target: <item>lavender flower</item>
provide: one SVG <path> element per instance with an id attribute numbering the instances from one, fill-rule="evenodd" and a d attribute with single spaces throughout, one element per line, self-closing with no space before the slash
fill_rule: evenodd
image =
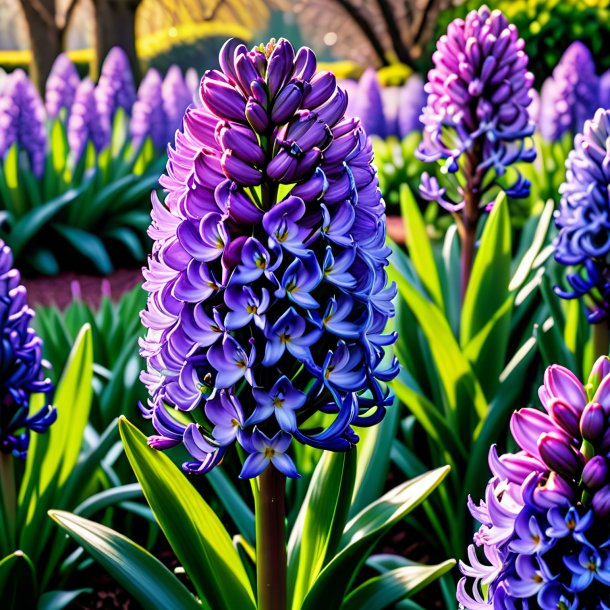
<path id="1" fill-rule="evenodd" d="M 386 119 L 384 111 L 383 96 L 377 73 L 373 68 L 367 68 L 359 80 L 356 95 L 356 114 L 361 119 L 363 128 L 369 136 L 377 136 L 384 139 L 387 135 Z"/>
<path id="2" fill-rule="evenodd" d="M 149 332 L 140 347 L 148 368 L 142 375 L 151 397 L 145 412 L 159 433 L 149 443 L 160 450 L 183 443 L 194 460 L 183 465 L 188 472 L 208 472 L 236 442 L 249 454 L 240 476 L 255 477 L 270 464 L 288 476 L 299 476 L 287 452 L 293 440 L 323 449 L 346 451 L 359 440 L 352 427 L 377 424 L 391 400 L 386 383 L 397 374 L 397 362 L 385 349 L 396 340 L 395 333 L 383 334 L 388 319 L 394 315 L 395 286 L 387 286 L 384 206 L 372 161 L 372 148 L 358 120 L 344 117 L 347 97 L 330 72 L 316 73 L 316 58 L 310 49 L 295 50 L 284 39 L 251 49 L 230 39 L 219 54 L 222 71 L 207 71 L 201 83 L 202 108 L 188 108 L 161 182 L 167 193 L 163 204 L 153 194 L 152 253 L 144 278 L 149 297 L 142 319 Z M 193 415 L 193 423 L 187 425 L 171 416 L 165 405 Z"/>
<path id="3" fill-rule="evenodd" d="M 166 115 L 168 124 L 167 135 L 168 141 L 173 139 L 176 130 L 181 129 L 183 117 L 186 110 L 192 103 L 193 91 L 187 83 L 179 66 L 171 65 L 163 81 L 162 90 L 163 107 Z"/>
<path id="4" fill-rule="evenodd" d="M 467 224 L 476 224 L 482 199 L 495 187 L 499 186 L 509 167 L 519 161 L 532 161 L 535 155 L 534 149 L 525 145 L 524 139 L 532 135 L 535 126 L 529 118 L 527 108 L 531 101 L 529 93 L 534 78 L 527 70 L 527 57 L 523 50 L 524 44 L 515 27 L 509 24 L 503 14 L 483 6 L 477 11 L 471 11 L 464 20 L 456 19 L 449 26 L 446 34 L 439 39 L 433 58 L 434 67 L 429 73 L 425 88 L 428 98 L 421 119 L 425 126 L 423 141 L 418 151 L 418 157 L 427 162 L 443 161 L 443 172 L 451 174 L 461 172 L 462 180 L 454 185 L 460 199 L 455 201 L 437 191 L 432 199 L 450 211 L 462 210 L 466 205 Z M 525 197 L 529 191 L 529 183 L 515 170 L 516 178 L 503 188 L 511 197 Z M 429 199 L 432 193 L 426 188 L 421 195 Z"/>
<path id="5" fill-rule="evenodd" d="M 38 178 L 43 174 L 47 145 L 47 138 L 45 124 L 46 117 L 43 103 L 36 89 L 23 70 L 16 70 L 7 77 L 2 97 L 0 97 L 0 157 L 4 157 L 10 148 L 15 144 L 26 153 L 33 172 Z"/>
<path id="6" fill-rule="evenodd" d="M 110 50 L 103 63 L 96 91 L 96 97 L 100 116 L 107 116 L 111 122 L 118 108 L 123 108 L 129 115 L 136 100 L 136 94 L 133 76 L 127 55 L 121 47 L 115 47 Z"/>
<path id="7" fill-rule="evenodd" d="M 595 323 L 608 319 L 610 312 L 610 270 L 607 262 L 610 251 L 610 111 L 599 109 L 592 120 L 585 122 L 584 132 L 576 136 L 574 150 L 570 152 L 566 164 L 566 182 L 559 187 L 562 195 L 559 209 L 555 212 L 555 221 L 559 231 L 555 246 L 555 260 L 563 265 L 574 267 L 566 277 L 571 290 L 555 289 L 561 298 L 578 298 L 586 295 L 590 322 Z"/>
<path id="8" fill-rule="evenodd" d="M 163 82 L 160 74 L 156 69 L 150 68 L 139 86 L 137 99 L 133 106 L 130 127 L 134 147 L 139 148 L 146 138 L 150 137 L 155 148 L 162 149 L 167 145 L 168 117 L 165 112 L 162 95 Z"/>
<path id="9" fill-rule="evenodd" d="M 571 609 L 604 610 L 610 606 L 610 553 L 608 546 L 610 535 L 610 481 L 608 466 L 608 453 L 610 449 L 610 378 L 607 357 L 601 357 L 597 362 L 585 388 L 569 370 L 555 364 L 546 370 L 539 396 L 546 413 L 528 408 L 515 412 L 511 420 L 511 433 L 520 449 L 517 453 L 498 456 L 494 445 L 490 450 L 489 459 L 492 476 L 483 501 L 478 506 L 471 501 L 469 506 L 473 516 L 481 525 L 468 551 L 469 563 L 459 564 L 464 577 L 459 583 L 457 597 L 463 609 L 476 610 L 487 608 L 540 608 L 544 610 Z M 484 561 L 477 552 L 476 546 L 483 551 Z"/>
<path id="10" fill-rule="evenodd" d="M 52 406 L 46 406 L 36 413 L 31 414 L 29 405 L 31 395 L 35 393 L 49 394 L 53 389 L 50 380 L 44 377 L 42 354 L 42 342 L 30 325 L 35 312 L 27 306 L 27 290 L 22 286 L 19 271 L 12 268 L 13 258 L 10 248 L 0 240 L 0 321 L 2 337 L 0 352 L 0 386 L 1 390 L 0 411 L 0 451 L 22 458 L 26 457 L 30 432 L 45 432 L 56 419 L 56 411 Z"/>
<path id="11" fill-rule="evenodd" d="M 426 104 L 426 95 L 423 81 L 419 75 L 415 74 L 408 79 L 401 89 L 398 109 L 397 124 L 398 134 L 400 138 L 404 138 L 413 131 L 420 131 L 423 127 L 420 118 L 423 109 Z"/>
<path id="12" fill-rule="evenodd" d="M 68 120 L 67 129 L 68 142 L 75 162 L 79 161 L 86 148 L 87 142 L 92 141 L 95 150 L 98 153 L 109 144 L 109 134 L 104 119 L 99 114 L 96 102 L 95 87 L 89 78 L 82 81 L 78 87 Z"/>
<path id="13" fill-rule="evenodd" d="M 608 70 L 600 76 L 599 83 L 599 100 L 598 104 L 600 108 L 606 109 L 610 109 L 610 70 Z"/>
<path id="14" fill-rule="evenodd" d="M 64 108 L 66 112 L 69 112 L 74 100 L 76 92 L 80 82 L 80 78 L 75 66 L 66 54 L 62 53 L 56 58 L 46 82 L 45 95 L 45 103 L 47 114 L 49 118 L 56 119 Z"/>
<path id="15" fill-rule="evenodd" d="M 554 69 L 553 74 L 544 84 L 541 93 L 541 105 L 539 126 L 542 137 L 551 141 L 561 138 L 566 132 L 577 133 L 582 131 L 585 120 L 592 118 L 594 113 L 598 106 L 599 86 L 594 60 L 589 50 L 583 43 L 576 41 L 569 46 Z"/>

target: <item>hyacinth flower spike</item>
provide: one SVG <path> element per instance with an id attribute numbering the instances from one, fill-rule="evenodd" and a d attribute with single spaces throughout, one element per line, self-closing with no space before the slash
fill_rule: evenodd
<path id="1" fill-rule="evenodd" d="M 246 452 L 240 477 L 258 478 L 256 547 L 259 609 L 284 610 L 286 602 L 286 551 L 284 541 L 284 477 L 300 477 L 291 456 L 295 442 L 330 451 L 347 451 L 359 441 L 354 428 L 378 424 L 392 400 L 387 384 L 398 372 L 397 360 L 388 351 L 397 336 L 382 333 L 394 311 L 395 286 L 387 286 L 388 249 L 385 245 L 385 209 L 374 168 L 372 147 L 359 121 L 345 116 L 348 98 L 331 73 L 317 71 L 315 54 L 305 47 L 297 51 L 284 39 L 249 49 L 232 39 L 220 52 L 220 69 L 205 72 L 200 87 L 201 107 L 189 106 L 169 153 L 167 172 L 160 181 L 166 192 L 163 204 L 154 196 L 150 237 L 155 241 L 143 285 L 150 295 L 142 319 L 148 331 L 140 349 L 148 364 L 142 377 L 151 397 L 143 411 L 157 429 L 149 444 L 162 450 L 182 443 L 192 458 L 183 467 L 189 473 L 205 473 L 219 464 L 234 444 Z M 171 416 L 172 408 L 183 412 L 180 419 Z"/>
<path id="2" fill-rule="evenodd" d="M 424 199 L 434 201 L 455 216 L 462 242 L 462 299 L 466 291 L 475 253 L 475 241 L 478 222 L 482 213 L 491 206 L 499 190 L 514 198 L 526 197 L 529 193 L 529 184 L 513 166 L 517 162 L 531 162 L 535 156 L 534 148 L 527 143 L 535 128 L 527 109 L 531 101 L 530 92 L 534 77 L 527 71 L 528 59 L 524 51 L 524 42 L 502 13 L 483 6 L 476 11 L 472 11 L 463 19 L 456 19 L 449 26 L 446 34 L 439 39 L 433 58 L 434 67 L 429 73 L 425 91 L 429 95 L 420 120 L 424 125 L 423 140 L 417 154 L 422 161 L 442 163 L 443 185 L 434 177 L 423 173 L 420 192 Z"/>
<path id="3" fill-rule="evenodd" d="M 546 370 L 539 395 L 544 411 L 527 408 L 514 413 L 511 420 L 511 433 L 520 451 L 498 456 L 495 447 L 490 448 L 489 460 L 492 476 L 487 487 L 485 500 L 478 505 L 471 501 L 470 508 L 473 516 L 481 525 L 468 552 L 468 563 L 461 563 L 460 568 L 464 576 L 458 585 L 457 598 L 462 609 L 477 610 L 488 608 L 540 608 L 544 610 L 600 610 L 610 605 L 610 471 L 608 464 L 610 445 L 610 360 L 605 355 L 596 362 L 585 387 L 568 369 L 554 364 Z"/>
<path id="4" fill-rule="evenodd" d="M 558 296 L 566 299 L 583 298 L 588 312 L 587 317 L 593 328 L 594 347 L 596 355 L 608 355 L 608 323 L 610 316 L 610 268 L 608 263 L 610 246 L 610 111 L 599 108 L 591 120 L 585 122 L 583 132 L 575 137 L 573 149 L 566 160 L 566 180 L 560 187 L 561 199 L 559 208 L 555 213 L 555 222 L 559 231 L 555 244 L 554 259 L 569 269 L 566 278 L 568 286 L 556 286 L 555 291 Z"/>

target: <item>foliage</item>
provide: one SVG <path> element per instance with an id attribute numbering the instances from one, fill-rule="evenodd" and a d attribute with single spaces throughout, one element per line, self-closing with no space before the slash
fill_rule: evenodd
<path id="1" fill-rule="evenodd" d="M 289 607 L 307 609 L 332 605 L 348 610 L 359 608 L 384 608 L 407 597 L 454 566 L 452 560 L 433 566 L 414 565 L 397 557 L 369 557 L 376 544 L 389 529 L 418 505 L 440 484 L 449 469 L 442 468 L 401 484 L 350 517 L 351 499 L 358 495 L 356 450 L 345 453 L 326 453 L 317 466 L 288 541 Z M 218 610 L 255 609 L 253 550 L 251 542 L 252 532 L 244 528 L 231 542 L 230 535 L 210 507 L 166 456 L 149 448 L 145 438 L 129 421 L 121 420 L 120 427 L 127 454 L 156 517 L 184 569 L 203 608 Z M 187 598 L 183 586 L 164 569 L 144 550 L 132 544 L 119 534 L 94 523 L 63 512 L 52 511 L 53 518 L 110 570 L 114 577 L 146 607 L 159 610 L 167 608 L 167 597 L 162 599 L 152 594 L 158 582 L 167 582 L 162 594 L 172 596 L 171 608 L 195 608 L 195 597 Z M 361 584 L 355 584 L 357 575 L 367 561 L 382 573 Z M 124 550 L 120 555 L 103 552 L 109 548 Z M 233 506 L 232 511 L 248 512 L 247 506 Z M 257 494 L 255 483 L 251 489 Z"/>

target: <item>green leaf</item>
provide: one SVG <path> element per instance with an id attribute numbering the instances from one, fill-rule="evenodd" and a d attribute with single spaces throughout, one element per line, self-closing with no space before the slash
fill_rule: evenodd
<path id="1" fill-rule="evenodd" d="M 54 228 L 78 253 L 91 261 L 99 272 L 106 275 L 112 272 L 113 266 L 106 249 L 101 239 L 92 233 L 73 226 L 55 223 Z"/>
<path id="2" fill-rule="evenodd" d="M 308 491 L 290 536 L 288 547 L 288 585 L 289 597 L 292 601 L 292 610 L 299 610 L 311 586 L 329 558 L 333 556 L 346 522 L 352 496 L 356 470 L 356 450 L 342 453 L 325 452 L 317 465 L 308 487 Z"/>
<path id="3" fill-rule="evenodd" d="M 200 597 L 206 600 L 214 610 L 255 610 L 254 595 L 243 565 L 229 535 L 215 513 L 188 481 L 185 476 L 166 455 L 149 447 L 145 436 L 125 419 L 121 418 L 119 427 L 128 459 L 144 492 L 145 496 L 176 555 L 191 579 Z"/>
<path id="4" fill-rule="evenodd" d="M 139 498 L 143 495 L 141 487 L 138 483 L 132 483 L 104 490 L 88 498 L 75 509 L 74 513 L 83 517 L 89 517 L 106 508 L 134 498 Z"/>
<path id="5" fill-rule="evenodd" d="M 382 536 L 396 523 L 427 498 L 430 493 L 440 484 L 450 470 L 447 466 L 432 471 L 396 487 L 361 512 L 347 524 L 339 546 L 340 551 L 323 570 L 308 593 L 301 610 L 318 610 L 322 608 L 335 608 L 340 606 L 350 585 L 368 555 Z"/>
<path id="6" fill-rule="evenodd" d="M 38 585 L 36 577 L 35 567 L 29 557 L 21 551 L 16 551 L 4 558 L 0 562 L 0 599 L 3 609 L 11 610 L 28 609 L 35 608 L 36 602 Z"/>
<path id="7" fill-rule="evenodd" d="M 147 610 L 202 610 L 194 597 L 170 571 L 157 559 L 147 551 L 124 536 L 104 526 L 64 511 L 50 511 L 49 514 L 60 526 L 64 528 L 77 543 L 83 546 L 88 553 Z"/>
<path id="8" fill-rule="evenodd" d="M 430 240 L 427 233 L 425 223 L 413 194 L 406 184 L 402 184 L 400 190 L 400 203 L 406 234 L 406 240 L 410 257 L 419 277 L 431 298 L 440 309 L 444 309 L 443 296 L 439 277 Z"/>
<path id="9" fill-rule="evenodd" d="M 430 566 L 424 565 L 410 565 L 391 570 L 379 576 L 373 577 L 361 585 L 349 595 L 341 606 L 341 610 L 381 610 L 406 598 L 413 595 L 450 570 L 456 565 L 455 560 L 448 560 L 440 564 Z"/>
<path id="10" fill-rule="evenodd" d="M 491 316 L 504 304 L 508 295 L 508 286 L 510 281 L 511 253 L 511 229 L 507 203 L 505 195 L 501 193 L 495 203 L 483 230 L 480 246 L 476 254 L 462 309 L 460 333 L 460 344 L 465 347 L 486 324 Z"/>
<path id="11" fill-rule="evenodd" d="M 83 593 L 90 593 L 94 590 L 87 588 L 82 588 L 80 589 L 65 591 L 49 591 L 41 595 L 38 601 L 37 610 L 62 610 Z"/>

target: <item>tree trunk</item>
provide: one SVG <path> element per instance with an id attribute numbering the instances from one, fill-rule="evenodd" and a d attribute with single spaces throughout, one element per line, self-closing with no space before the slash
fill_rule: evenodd
<path id="1" fill-rule="evenodd" d="M 116 46 L 120 47 L 127 53 L 136 83 L 140 80 L 140 68 L 136 52 L 136 45 L 135 22 L 136 12 L 141 0 L 94 0 L 96 28 L 96 72 L 91 76 L 98 77 L 104 59 L 109 51 Z"/>
<path id="2" fill-rule="evenodd" d="M 46 81 L 55 60 L 62 50 L 62 33 L 55 21 L 55 0 L 40 0 L 36 2 L 29 0 L 20 0 L 28 27 L 32 58 L 30 66 L 30 77 L 39 91 L 43 94 Z"/>

